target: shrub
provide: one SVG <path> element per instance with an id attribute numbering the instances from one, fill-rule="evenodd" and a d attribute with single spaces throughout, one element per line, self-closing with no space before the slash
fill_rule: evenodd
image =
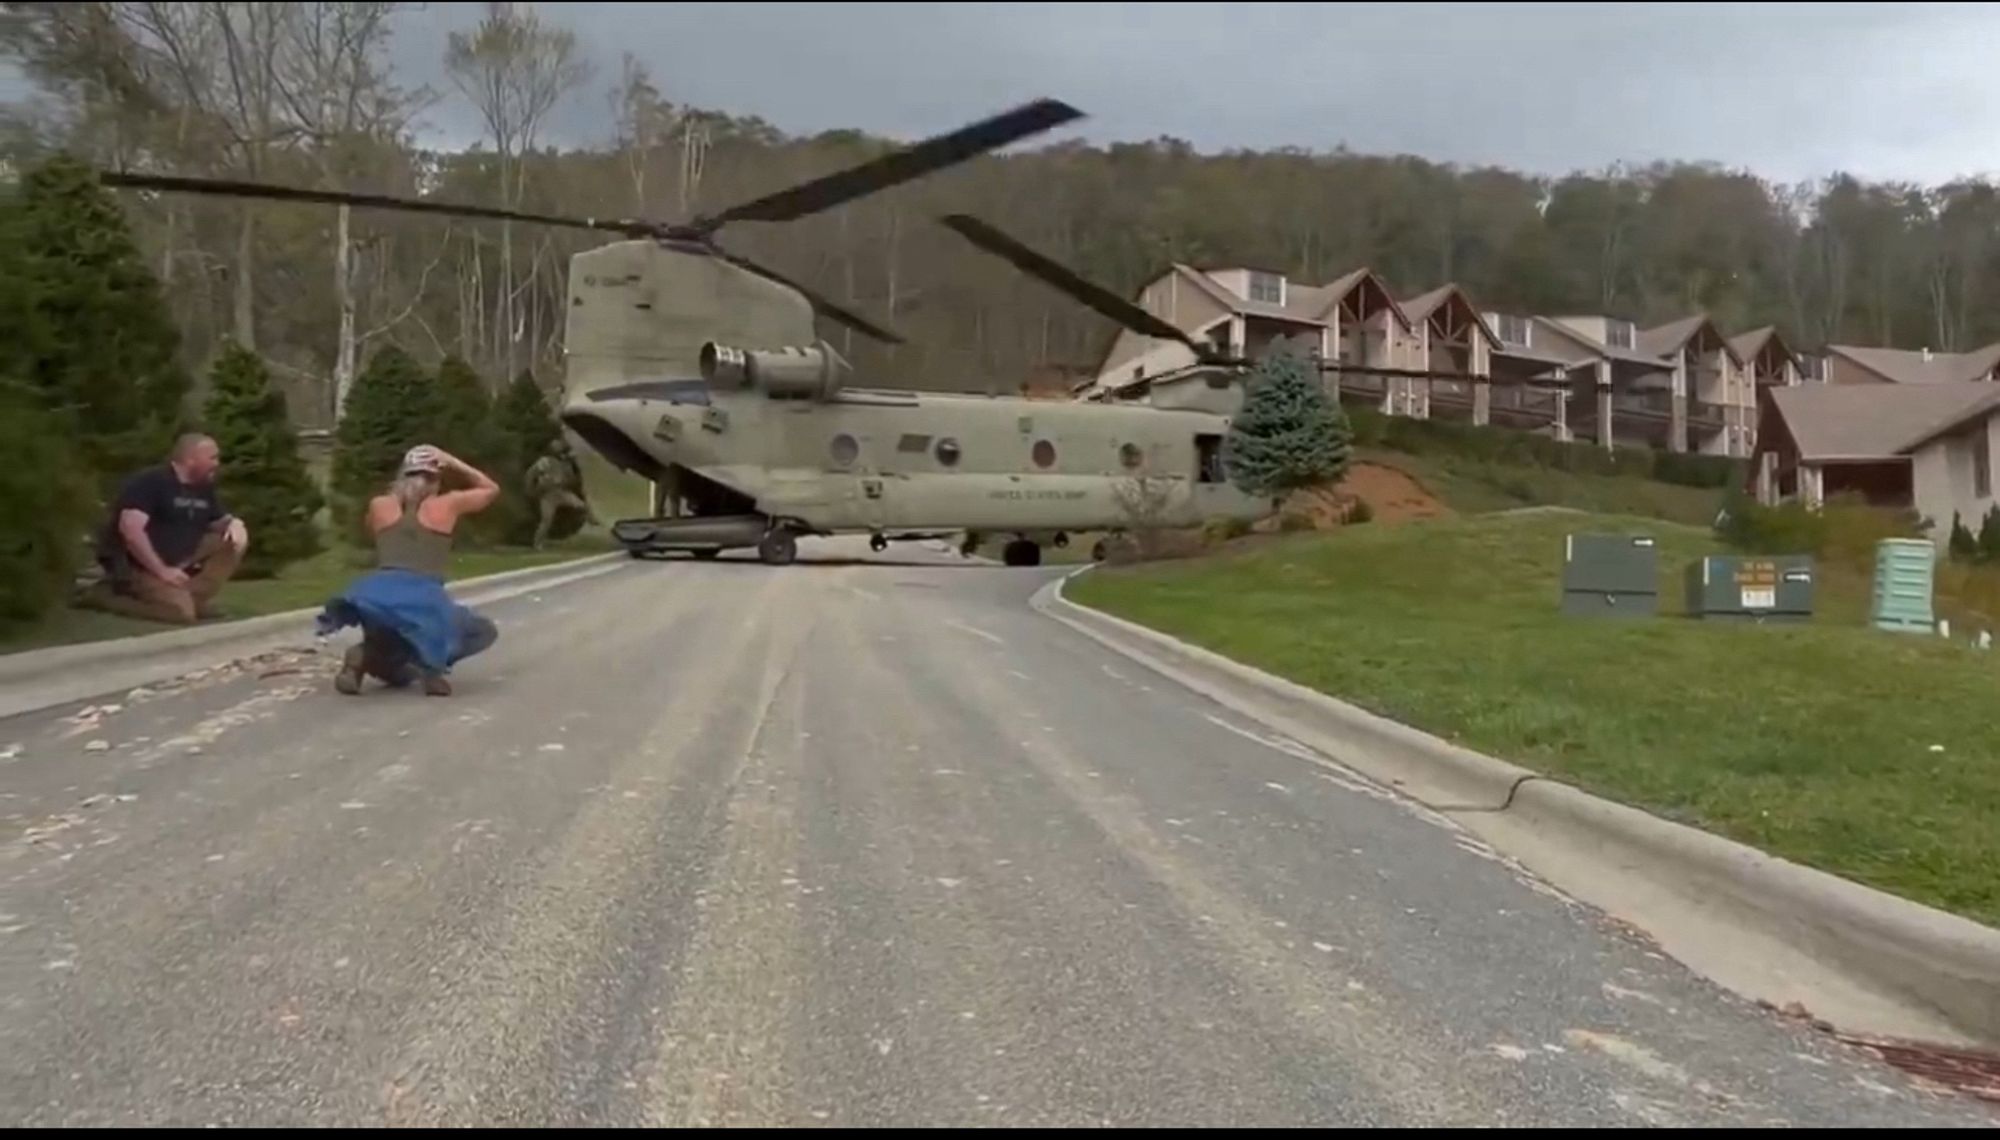
<path id="1" fill-rule="evenodd" d="M 1373 520 L 1374 514 L 1372 508 L 1366 500 L 1356 499 L 1346 514 L 1344 521 L 1347 525 L 1363 524 Z"/>
<path id="2" fill-rule="evenodd" d="M 445 419 L 443 402 L 432 379 L 403 351 L 390 345 L 375 353 L 349 390 L 342 419 L 336 430 L 331 482 L 335 525 L 361 541 L 360 521 L 368 499 L 381 492 L 395 474 L 403 454 L 416 444 L 434 442 L 430 437 Z"/>
<path id="3" fill-rule="evenodd" d="M 0 628 L 34 621 L 66 601 L 77 566 L 87 558 L 89 537 L 99 515 L 89 472 L 72 443 L 73 434 L 67 416 L 45 410 L 26 385 L 0 380 L 0 452 L 8 457 L 0 466 L 0 584 Z"/>
<path id="4" fill-rule="evenodd" d="M 229 342 L 211 371 L 210 393 L 205 410 L 205 430 L 217 440 L 223 460 L 219 491 L 226 508 L 243 520 L 252 538 L 241 572 L 245 577 L 269 577 L 290 563 L 312 557 L 322 548 L 315 516 L 325 502 L 301 458 L 283 394 L 271 385 L 265 365 L 255 353 Z"/>
<path id="5" fill-rule="evenodd" d="M 76 415 L 65 418 L 79 461 L 93 473 L 99 491 L 108 491 L 137 468 L 162 461 L 175 433 L 185 427 L 183 402 L 191 385 L 178 363 L 180 339 L 161 291 L 118 206 L 82 162 L 60 155 L 28 171 L 0 211 L 0 343 L 0 372 L 36 394 L 43 409 Z"/>

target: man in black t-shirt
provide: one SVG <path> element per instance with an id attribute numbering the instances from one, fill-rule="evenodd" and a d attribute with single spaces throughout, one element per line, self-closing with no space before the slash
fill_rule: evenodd
<path id="1" fill-rule="evenodd" d="M 168 462 L 133 474 L 122 486 L 99 538 L 98 555 L 106 580 L 89 600 L 105 609 L 158 621 L 186 624 L 214 615 L 209 603 L 236 570 L 247 547 L 247 531 L 241 520 L 229 515 L 217 498 L 214 480 L 220 465 L 219 447 L 211 437 L 192 433 L 179 439 Z"/>

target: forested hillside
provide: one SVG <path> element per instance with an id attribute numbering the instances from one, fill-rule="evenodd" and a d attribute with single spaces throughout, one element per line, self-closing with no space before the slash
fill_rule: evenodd
<path id="1" fill-rule="evenodd" d="M 1366 263 L 1409 294 L 1454 279 L 1488 306 L 1546 312 L 1605 311 L 1653 322 L 1705 308 L 1731 330 L 1775 322 L 1803 345 L 1831 340 L 1957 349 L 2000 338 L 2000 200 L 1985 182 L 1936 187 L 1864 183 L 1835 173 L 1815 185 L 1773 185 L 1752 173 L 1690 163 L 1537 178 L 1503 169 L 1456 169 L 1414 157 L 1294 152 L 1203 154 L 1164 138 L 1111 146 L 1057 145 L 977 162 L 798 224 L 732 227 L 727 242 L 902 330 L 912 342 L 896 351 L 828 332 L 876 382 L 1011 392 L 1037 364 L 1092 364 L 1110 335 L 1102 321 L 933 224 L 941 212 L 972 211 L 1120 291 L 1133 291 L 1169 261 L 1260 264 L 1315 283 Z M 673 79 L 626 60 L 585 59 L 553 6 L 540 17 L 499 14 L 452 43 L 440 91 L 413 90 L 384 64 L 399 5 L 386 3 L 6 3 L 5 47 L 50 93 L 41 106 L 12 109 L 4 141 L 14 168 L 43 151 L 65 148 L 98 165 L 408 194 L 580 215 L 686 217 L 863 159 L 890 144 L 858 131 L 792 138 L 765 122 L 678 104 Z M 457 353 L 488 377 L 553 376 L 560 359 L 565 258 L 592 243 L 587 233 L 312 207 L 120 194 L 175 307 L 190 371 L 199 376 L 226 336 L 253 347 L 278 371 L 301 421 L 327 422 L 337 377 L 352 377 L 371 349 L 392 342 L 429 361 Z M 485 143 L 461 154 L 415 147 L 411 123 L 437 99 L 471 100 L 489 128 Z M 550 110 L 566 99 L 596 102 L 617 141 L 595 150 L 555 150 L 543 137 Z"/>

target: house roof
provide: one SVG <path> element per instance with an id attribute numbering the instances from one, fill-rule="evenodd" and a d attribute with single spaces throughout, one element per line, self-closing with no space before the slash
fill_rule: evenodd
<path id="1" fill-rule="evenodd" d="M 1932 353 L 1927 360 L 1921 351 L 1846 345 L 1828 345 L 1827 352 L 1843 356 L 1897 384 L 1922 385 L 1971 381 L 1989 374 L 2000 361 L 2000 343 L 1964 353 Z"/>
<path id="2" fill-rule="evenodd" d="M 1666 324 L 1638 331 L 1635 336 L 1635 350 L 1653 357 L 1665 357 L 1681 349 L 1705 327 L 1724 343 L 1726 352 L 1740 364 L 1743 358 L 1722 334 L 1707 313 L 1698 313 Z"/>
<path id="3" fill-rule="evenodd" d="M 1803 460 L 1880 459 L 1903 455 L 1978 415 L 2000 408 L 2000 384 L 1985 382 L 1946 382 L 1911 386 L 1816 384 L 1771 389 L 1770 395 Z"/>
<path id="4" fill-rule="evenodd" d="M 1629 350 L 1611 346 L 1552 318 L 1536 316 L 1530 319 L 1537 325 L 1548 329 L 1609 359 L 1644 365 L 1657 369 L 1670 367 L 1658 356 L 1634 350 Z"/>
<path id="5" fill-rule="evenodd" d="M 1487 323 L 1485 316 L 1462 288 L 1455 283 L 1447 284 L 1408 300 L 1398 301 L 1399 305 L 1413 325 L 1424 321 L 1441 308 L 1445 307 L 1455 295 L 1463 303 L 1479 330 L 1487 339 L 1488 343 L 1497 349 L 1500 344 L 1498 336 Z"/>
<path id="6" fill-rule="evenodd" d="M 1764 326 L 1729 338 L 1728 343 L 1740 362 L 1747 364 L 1763 351 L 1774 340 L 1785 356 L 1795 361 L 1801 357 L 1782 336 L 1774 326 Z"/>
<path id="7" fill-rule="evenodd" d="M 1316 326 L 1324 325 L 1324 321 L 1300 308 L 1294 300 L 1293 306 L 1280 306 L 1266 302 L 1250 300 L 1224 287 L 1205 272 L 1190 265 L 1175 263 L 1172 270 L 1198 287 L 1218 303 L 1239 315 L 1256 316 Z"/>
<path id="8" fill-rule="evenodd" d="M 1366 281 L 1372 280 L 1388 302 L 1389 309 L 1406 328 L 1413 327 L 1413 320 L 1396 299 L 1385 283 L 1368 268 L 1364 267 L 1352 271 L 1323 286 L 1295 289 L 1290 299 L 1295 311 L 1306 313 L 1323 322 L 1338 304 Z"/>

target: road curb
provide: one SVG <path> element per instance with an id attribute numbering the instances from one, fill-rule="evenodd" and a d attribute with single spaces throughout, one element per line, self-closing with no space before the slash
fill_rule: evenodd
<path id="1" fill-rule="evenodd" d="M 319 605 L 239 621 L 0 655 L 0 719 L 103 695 L 175 677 L 224 659 L 233 660 L 276 648 L 309 646 L 313 633 L 311 624 L 320 609 Z M 448 592 L 468 604 L 483 604 L 592 577 L 613 570 L 626 556 L 615 552 L 455 581 L 447 585 Z"/>
<path id="2" fill-rule="evenodd" d="M 2000 1043 L 2000 930 L 1759 851 L 1749 846 L 1645 813 L 1413 729 L 1170 636 L 1066 600 L 1062 587 L 1089 566 L 1046 583 L 1031 600 L 1034 610 L 1429 807 L 1470 825 L 1504 854 L 1586 903 L 1633 920 L 1693 968 L 1752 998 L 1782 1005 L 1802 999 L 1800 978 L 1833 975 L 1848 1007 L 1863 1022 L 1890 1006 L 1983 1043 Z M 1793 961 L 1738 972 L 1728 960 L 1731 933 Z M 1691 956 L 1676 952 L 1674 924 L 1693 915 L 1716 950 Z M 1908 1032 L 1909 1020 L 1846 1025 L 1852 1029 Z"/>

